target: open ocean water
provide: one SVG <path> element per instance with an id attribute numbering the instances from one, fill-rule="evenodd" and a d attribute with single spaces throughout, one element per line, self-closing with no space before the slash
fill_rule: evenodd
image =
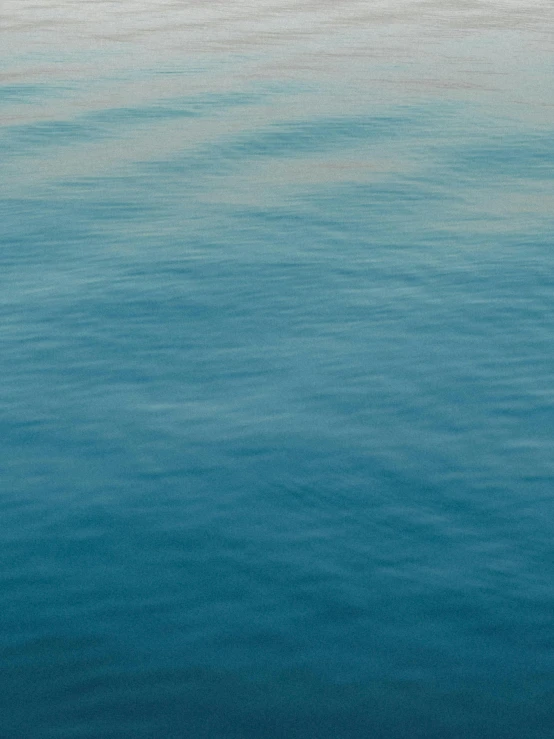
<path id="1" fill-rule="evenodd" d="M 197 0 L 2 0 L 0 18 L 0 738 L 15 739 L 546 739 L 554 736 L 554 8 L 552 0 L 276 0 L 201 2 Z"/>

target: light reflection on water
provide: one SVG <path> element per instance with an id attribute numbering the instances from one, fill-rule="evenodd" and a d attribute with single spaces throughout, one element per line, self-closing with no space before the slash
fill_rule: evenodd
<path id="1" fill-rule="evenodd" d="M 486 737 L 544 739 L 552 728 L 552 459 L 553 220 L 552 9 L 549 3 L 512 1 L 465 3 L 404 1 L 395 3 L 5 2 L 0 11 L 1 429 L 3 464 L 0 596 L 3 673 L 0 709 L 2 737 L 88 737 Z"/>

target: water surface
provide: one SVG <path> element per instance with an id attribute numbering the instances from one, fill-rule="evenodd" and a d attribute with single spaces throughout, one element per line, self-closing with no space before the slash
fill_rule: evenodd
<path id="1" fill-rule="evenodd" d="M 544 739 L 553 735 L 554 460 L 553 315 L 554 14 L 550 3 L 529 0 L 317 2 L 14 1 L 0 8 L 0 325 L 2 477 L 0 501 L 1 737 L 55 739 L 231 738 Z"/>

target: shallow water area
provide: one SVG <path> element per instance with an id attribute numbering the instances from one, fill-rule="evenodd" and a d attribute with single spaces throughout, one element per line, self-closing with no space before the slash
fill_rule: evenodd
<path id="1" fill-rule="evenodd" d="M 554 12 L 551 3 L 519 0 L 340 2 L 67 2 L 12 0 L 0 7 L 0 402 L 1 412 L 0 565 L 0 737 L 98 739 L 277 737 L 420 739 L 544 739 L 552 735 L 554 695 L 552 632 L 554 503 L 553 315 Z"/>

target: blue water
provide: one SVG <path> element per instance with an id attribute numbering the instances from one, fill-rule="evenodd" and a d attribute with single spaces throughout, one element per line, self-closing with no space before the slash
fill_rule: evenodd
<path id="1" fill-rule="evenodd" d="M 553 6 L 524 0 L 483 1 L 463 9 L 451 2 L 297 3 L 261 0 L 259 6 L 130 0 L 65 4 L 21 0 L 0 12 L 0 424 L 1 440 L 0 547 L 0 738 L 5 739 L 313 739 L 546 739 L 554 736 L 554 251 Z"/>

